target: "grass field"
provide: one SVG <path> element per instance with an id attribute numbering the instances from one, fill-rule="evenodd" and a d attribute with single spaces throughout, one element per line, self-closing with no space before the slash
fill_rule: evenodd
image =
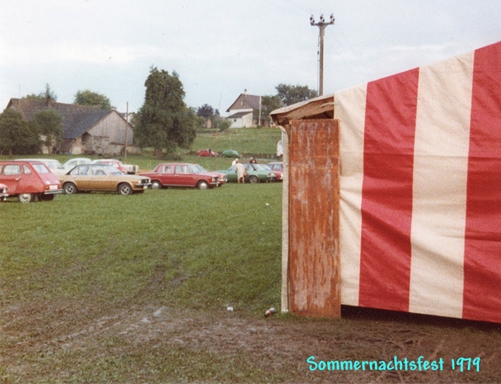
<path id="1" fill-rule="evenodd" d="M 343 309 L 343 319 L 310 319 L 280 314 L 265 318 L 264 313 L 270 306 L 280 310 L 282 183 L 230 184 L 207 191 L 184 189 L 150 190 L 141 195 L 124 196 L 100 193 L 57 196 L 54 201 L 23 204 L 12 198 L 0 206 L 0 383 L 170 383 L 199 382 L 252 383 L 277 382 L 297 383 L 450 382 L 498 382 L 501 374 L 499 355 L 501 330 L 499 326 L 395 313 L 370 313 L 359 308 Z M 396 356 L 400 359 L 442 359 L 447 363 L 445 371 L 413 371 L 313 370 L 306 360 L 313 356 L 316 361 L 388 361 Z M 271 131 L 253 130 L 256 140 L 252 141 L 252 130 L 217 137 L 212 135 L 197 138 L 193 149 L 208 147 L 219 150 L 229 147 L 244 152 L 245 139 L 252 151 L 273 154 L 277 137 L 262 138 Z M 482 359 L 481 371 L 450 371 L 451 359 L 477 356 Z M 183 154 L 183 161 L 196 162 L 211 170 L 228 168 L 232 159 L 212 159 Z M 149 170 L 161 161 L 146 154 L 131 157 L 128 162 Z M 62 163 L 70 157 L 55 155 Z M 238 143 L 223 142 L 238 137 Z"/>
<path id="2" fill-rule="evenodd" d="M 166 290 L 160 290 L 155 298 L 165 304 L 193 308 L 213 309 L 227 304 L 250 310 L 260 311 L 271 305 L 278 305 L 279 292 L 281 245 L 281 184 L 276 183 L 255 185 L 228 185 L 208 191 L 177 189 L 146 191 L 143 195 L 123 196 L 95 193 L 72 196 L 60 195 L 51 203 L 20 204 L 14 198 L 2 205 L 2 219 L 0 273 L 2 284 L 0 299 L 5 304 L 24 298 L 43 300 L 80 297 L 91 293 L 97 301 L 118 302 L 136 296 L 158 270 L 165 271 Z"/>

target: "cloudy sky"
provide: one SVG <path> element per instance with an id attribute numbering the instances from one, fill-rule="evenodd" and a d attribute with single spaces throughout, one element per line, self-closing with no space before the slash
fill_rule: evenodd
<path id="1" fill-rule="evenodd" d="M 11 98 L 44 91 L 47 82 L 56 94 L 59 102 L 73 103 L 75 92 L 86 89 L 106 95 L 120 111 L 136 111 L 143 105 L 145 89 L 144 83 L 152 66 L 179 74 L 186 94 L 185 101 L 192 108 L 208 103 L 223 114 L 244 89 L 254 95 L 274 95 L 279 83 L 306 85 L 318 90 L 318 28 L 309 24 L 309 17 L 334 14 L 335 24 L 325 28 L 324 94 L 353 86 L 469 51 L 501 40 L 501 0 L 191 0 L 3 0 L 0 9 L 0 105 L 3 110 Z"/>

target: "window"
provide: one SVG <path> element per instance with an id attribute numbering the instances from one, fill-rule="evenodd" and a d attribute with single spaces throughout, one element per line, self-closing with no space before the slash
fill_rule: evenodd
<path id="1" fill-rule="evenodd" d="M 19 165 L 9 164 L 4 167 L 3 175 L 17 175 L 22 173 L 21 170 L 21 166 Z"/>

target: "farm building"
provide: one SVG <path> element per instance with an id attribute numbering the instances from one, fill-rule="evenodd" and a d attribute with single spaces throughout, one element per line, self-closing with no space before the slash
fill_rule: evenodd
<path id="1" fill-rule="evenodd" d="M 501 323 L 501 42 L 468 53 L 274 111 L 271 115 L 275 123 L 284 129 L 284 157 L 287 179 L 284 185 L 282 310 L 309 316 L 340 316 L 340 305 L 354 306 Z"/>
<path id="2" fill-rule="evenodd" d="M 140 151 L 138 147 L 133 146 L 133 129 L 131 124 L 125 120 L 123 116 L 115 110 L 109 111 L 103 110 L 98 107 L 59 103 L 51 100 L 11 99 L 6 108 L 12 108 L 20 112 L 25 120 L 30 120 L 37 111 L 45 109 L 54 109 L 62 116 L 64 129 L 63 140 L 57 151 L 76 155 L 85 153 L 90 154 L 117 155 L 123 153 L 126 143 L 128 153 L 136 153 Z M 44 152 L 49 152 L 45 147 Z"/>
<path id="3" fill-rule="evenodd" d="M 261 104 L 261 96 L 247 94 L 247 90 L 240 94 L 237 98 L 227 110 L 230 114 L 226 119 L 231 122 L 230 128 L 244 128 L 258 125 L 259 115 Z"/>

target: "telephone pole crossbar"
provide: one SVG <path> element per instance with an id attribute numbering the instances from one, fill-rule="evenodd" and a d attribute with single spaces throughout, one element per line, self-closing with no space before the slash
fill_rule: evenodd
<path id="1" fill-rule="evenodd" d="M 319 96 L 323 95 L 323 70 L 324 48 L 324 34 L 325 28 L 329 25 L 334 24 L 335 20 L 332 13 L 330 16 L 330 21 L 325 21 L 323 15 L 320 16 L 320 22 L 315 22 L 313 15 L 310 18 L 310 24 L 313 26 L 319 26 L 320 53 L 320 57 L 319 80 Z"/>

